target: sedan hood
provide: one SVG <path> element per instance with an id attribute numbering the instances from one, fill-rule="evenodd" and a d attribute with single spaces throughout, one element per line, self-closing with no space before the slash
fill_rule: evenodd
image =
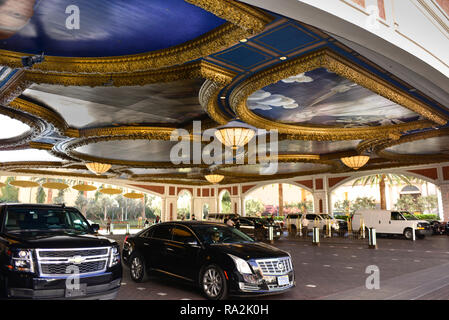
<path id="1" fill-rule="evenodd" d="M 210 247 L 225 253 L 234 255 L 245 260 L 253 259 L 268 258 L 272 258 L 283 257 L 288 256 L 288 253 L 279 249 L 264 243 L 260 242 L 256 242 L 252 243 L 244 243 L 222 244 L 214 244 L 210 245 Z"/>
<path id="2" fill-rule="evenodd" d="M 28 231 L 26 232 L 9 233 L 5 236 L 9 242 L 17 247 L 34 249 L 35 248 L 77 248 L 110 246 L 116 243 L 114 240 L 111 240 L 104 237 L 92 234 L 88 234 L 66 231 L 56 231 L 52 232 L 44 231 Z"/>

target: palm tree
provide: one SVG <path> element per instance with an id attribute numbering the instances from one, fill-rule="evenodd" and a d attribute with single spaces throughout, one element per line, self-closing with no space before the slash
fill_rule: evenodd
<path id="1" fill-rule="evenodd" d="M 403 184 L 412 185 L 412 182 L 422 182 L 422 180 L 417 178 L 411 177 L 401 174 L 394 174 L 382 173 L 378 174 L 370 175 L 359 178 L 354 181 L 353 186 L 362 185 L 362 186 L 371 185 L 371 186 L 375 185 L 379 185 L 380 200 L 381 208 L 382 210 L 386 210 L 386 195 L 385 190 L 387 180 L 390 185 L 395 184 Z"/>
<path id="2" fill-rule="evenodd" d="M 279 200 L 278 198 L 279 204 L 278 216 L 283 216 L 284 207 L 283 192 L 283 184 L 281 183 L 279 184 L 278 185 L 278 194 Z"/>

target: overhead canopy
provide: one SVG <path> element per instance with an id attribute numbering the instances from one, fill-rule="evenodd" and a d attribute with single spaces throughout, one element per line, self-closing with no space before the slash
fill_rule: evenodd
<path id="1" fill-rule="evenodd" d="M 2 127 L 17 127 L 0 138 L 0 166 L 4 173 L 77 178 L 84 181 L 94 180 L 107 184 L 110 180 L 120 181 L 119 185 L 147 183 L 210 186 L 203 173 L 208 171 L 224 177 L 220 184 L 251 182 L 318 174 L 349 172 L 353 170 L 343 165 L 340 159 L 363 155 L 370 159 L 359 171 L 423 163 L 427 164 L 449 161 L 449 111 L 446 106 L 411 85 L 399 74 L 392 74 L 331 35 L 315 27 L 238 2 L 223 0 L 204 1 L 192 0 L 77 1 L 69 13 L 75 15 L 79 7 L 81 16 L 81 28 L 76 28 L 76 19 L 67 27 L 66 1 L 48 0 L 37 3 L 28 0 L 9 9 L 24 21 L 14 26 L 0 18 L 0 112 Z M 222 128 L 233 119 L 253 129 L 255 138 L 244 138 L 244 153 L 216 156 L 206 152 L 215 135 L 208 129 Z M 279 163 L 274 174 L 263 174 L 266 164 L 261 161 L 276 148 L 277 154 L 270 160 Z M 21 57 L 42 54 L 46 55 L 44 61 L 24 70 Z M 201 141 L 201 149 L 180 149 L 179 142 L 183 137 L 187 141 Z M 108 164 L 108 170 L 88 170 L 86 163 Z M 264 155 L 252 150 L 249 141 L 256 141 Z M 73 186 L 78 191 L 91 191 L 93 187 Z M 277 130 L 277 140 L 266 131 Z M 373 53 L 379 62 L 383 56 L 379 53 Z M 414 84 L 422 80 L 418 74 Z"/>

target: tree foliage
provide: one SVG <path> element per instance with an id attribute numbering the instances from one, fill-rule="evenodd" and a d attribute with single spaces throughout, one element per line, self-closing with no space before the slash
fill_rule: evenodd
<path id="1" fill-rule="evenodd" d="M 265 208 L 263 204 L 260 200 L 254 199 L 248 199 L 245 203 L 245 213 L 249 216 L 259 216 L 264 212 L 264 208 Z"/>

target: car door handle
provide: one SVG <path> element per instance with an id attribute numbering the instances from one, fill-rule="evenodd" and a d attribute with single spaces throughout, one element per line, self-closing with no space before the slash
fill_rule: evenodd
<path id="1" fill-rule="evenodd" d="M 145 246 L 149 246 L 150 244 L 145 242 L 144 244 Z"/>
<path id="2" fill-rule="evenodd" d="M 174 249 L 169 247 L 167 247 L 166 250 L 172 252 L 174 251 Z"/>

